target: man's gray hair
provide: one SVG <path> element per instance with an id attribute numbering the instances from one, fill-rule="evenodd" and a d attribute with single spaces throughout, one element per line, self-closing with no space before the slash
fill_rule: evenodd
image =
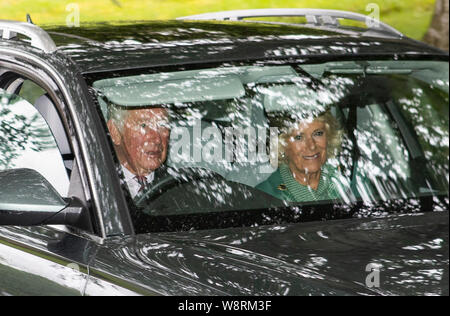
<path id="1" fill-rule="evenodd" d="M 126 119 L 126 118 L 129 114 L 129 110 L 128 110 L 123 107 L 110 103 L 108 105 L 108 120 L 112 120 L 112 122 L 116 125 L 119 130 L 119 131 L 123 131 L 124 123 Z"/>

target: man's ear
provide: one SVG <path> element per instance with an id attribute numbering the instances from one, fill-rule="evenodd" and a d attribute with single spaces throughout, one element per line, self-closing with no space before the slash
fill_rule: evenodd
<path id="1" fill-rule="evenodd" d="M 110 119 L 107 123 L 107 126 L 109 130 L 114 145 L 119 146 L 120 146 L 122 138 L 118 128 L 114 122 Z"/>

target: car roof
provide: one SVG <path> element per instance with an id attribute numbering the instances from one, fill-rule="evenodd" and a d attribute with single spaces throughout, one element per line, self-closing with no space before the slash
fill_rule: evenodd
<path id="1" fill-rule="evenodd" d="M 56 51 L 70 58 L 76 63 L 82 73 L 109 72 L 136 68 L 160 67 L 253 60 L 289 58 L 303 59 L 308 58 L 346 58 L 360 56 L 393 55 L 391 56 L 444 55 L 446 53 L 422 43 L 397 34 L 382 34 L 352 27 L 325 27 L 297 24 L 239 21 L 199 21 L 172 20 L 168 21 L 144 21 L 87 23 L 79 27 L 57 26 L 46 26 L 42 27 L 50 36 L 56 46 Z"/>

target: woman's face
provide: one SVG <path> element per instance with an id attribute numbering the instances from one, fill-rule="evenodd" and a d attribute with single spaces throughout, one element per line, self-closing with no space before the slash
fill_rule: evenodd
<path id="1" fill-rule="evenodd" d="M 327 161 L 327 133 L 326 124 L 318 120 L 315 120 L 309 123 L 300 123 L 290 134 L 287 138 L 287 142 L 285 152 L 289 166 L 293 172 L 308 173 L 314 173 L 319 172 L 322 166 Z"/>

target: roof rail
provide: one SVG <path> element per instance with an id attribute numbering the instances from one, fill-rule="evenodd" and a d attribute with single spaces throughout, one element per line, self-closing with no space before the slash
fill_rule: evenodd
<path id="1" fill-rule="evenodd" d="M 35 25 L 30 23 L 14 21 L 6 20 L 0 20 L 0 39 L 8 40 L 15 38 L 19 34 L 27 37 L 31 39 L 31 46 L 42 50 L 46 53 L 53 53 L 57 49 L 56 45 L 47 32 Z"/>
<path id="2" fill-rule="evenodd" d="M 365 15 L 346 11 L 317 9 L 306 9 L 286 8 L 284 9 L 261 9 L 241 10 L 217 12 L 189 16 L 177 18 L 177 20 L 227 20 L 238 21 L 246 18 L 265 17 L 306 17 L 308 24 L 312 24 L 318 26 L 339 27 L 340 23 L 338 19 L 344 19 L 364 22 L 369 30 L 380 32 L 400 37 L 404 36 L 403 34 L 394 28 L 384 23 Z"/>

